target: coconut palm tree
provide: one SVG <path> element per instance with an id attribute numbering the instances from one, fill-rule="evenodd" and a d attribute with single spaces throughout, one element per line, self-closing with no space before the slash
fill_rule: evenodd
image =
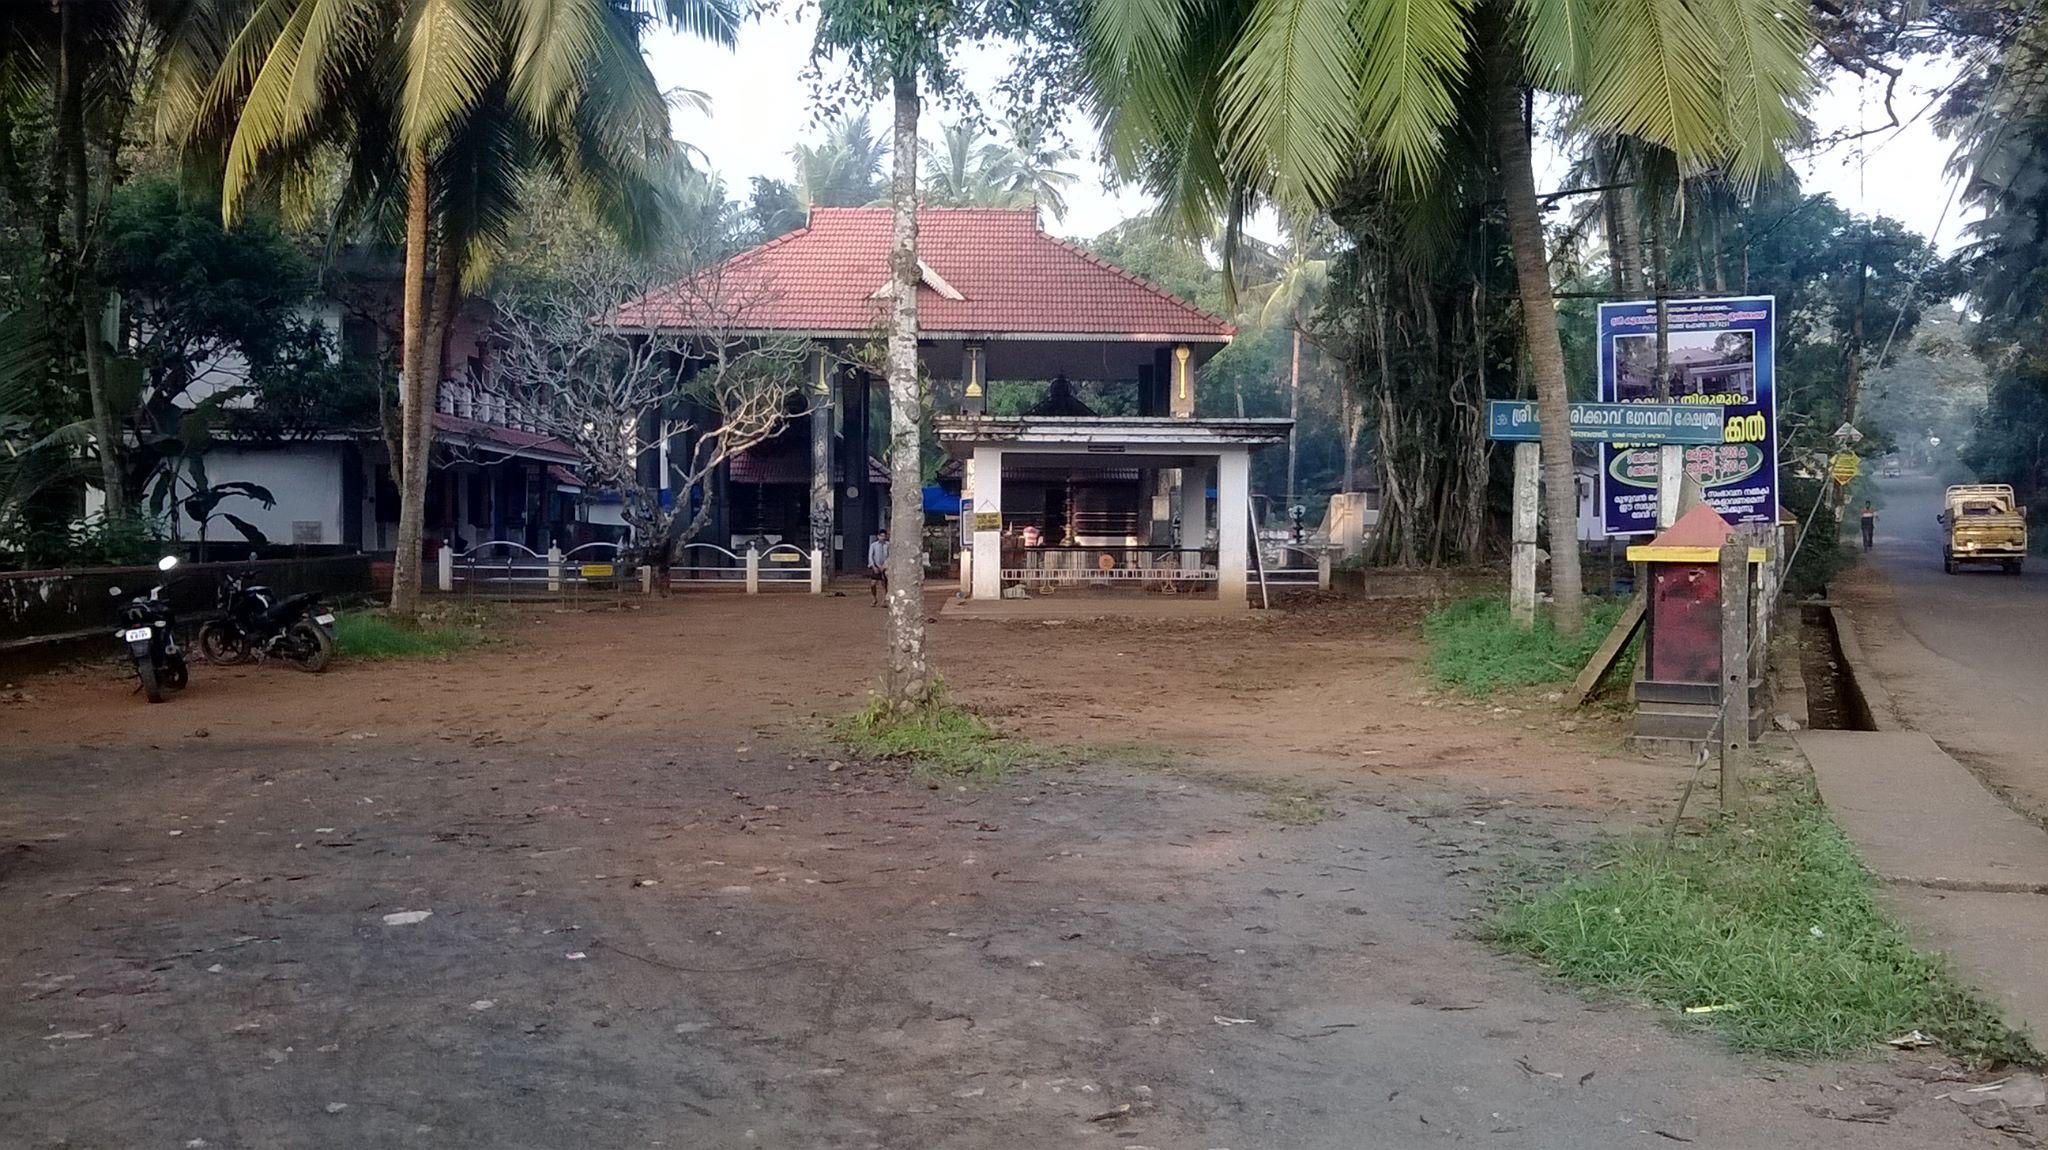
<path id="1" fill-rule="evenodd" d="M 222 166 L 224 216 L 232 220 L 259 179 L 294 185 L 323 149 L 339 145 L 351 164 L 344 205 L 364 209 L 384 193 L 402 189 L 404 202 L 401 514 L 391 607 L 406 616 L 416 611 L 423 554 L 423 510 L 439 368 L 432 353 L 464 281 L 480 276 L 510 220 L 520 172 L 534 168 L 555 175 L 574 201 L 628 243 L 645 243 L 656 220 L 647 174 L 673 153 L 667 104 L 640 51 L 639 36 L 653 19 L 729 47 L 734 44 L 739 16 L 732 0 L 205 0 L 225 35 L 164 66 L 169 134 L 200 153 L 212 146 Z M 426 295 L 431 263 L 435 297 Z"/>
<path id="2" fill-rule="evenodd" d="M 1041 119 L 1031 113 L 1020 113 L 1009 119 L 1007 151 L 1009 155 L 1010 187 L 1030 204 L 1044 208 L 1057 221 L 1063 221 L 1067 211 L 1065 192 L 1079 177 L 1060 166 L 1077 158 L 1075 149 L 1050 138 Z"/>
<path id="3" fill-rule="evenodd" d="M 1487 110 L 1522 305 L 1527 360 L 1539 396 L 1548 518 L 1562 545 L 1552 547 L 1552 592 L 1557 626 L 1575 632 L 1583 613 L 1577 552 L 1564 540 L 1576 518 L 1564 367 L 1529 139 L 1526 96 L 1533 89 L 1565 99 L 1573 131 L 1589 136 L 1642 141 L 1668 150 L 1687 174 L 1718 167 L 1741 189 L 1781 166 L 1780 147 L 1798 131 L 1796 108 L 1812 85 L 1806 53 L 1813 41 L 1807 9 L 1796 0 L 1622 0 L 1600 5 L 1547 0 L 1093 0 L 1085 16 L 1083 52 L 1091 95 L 1111 159 L 1197 220 L 1240 215 L 1247 195 L 1268 196 L 1292 212 L 1327 208 L 1362 163 L 1386 180 L 1411 189 L 1426 182 L 1444 158 L 1446 133 L 1462 105 L 1478 100 Z"/>
<path id="4" fill-rule="evenodd" d="M 865 115 L 843 115 L 827 122 L 823 139 L 816 145 L 799 144 L 790 151 L 796 178 L 794 189 L 805 208 L 863 206 L 874 203 L 885 194 L 883 168 L 890 151 L 890 144 L 876 136 Z"/>
<path id="5" fill-rule="evenodd" d="M 1301 353 L 1305 326 L 1319 304 L 1329 283 L 1329 260 L 1318 253 L 1314 221 L 1297 221 L 1287 226 L 1289 242 L 1274 270 L 1274 279 L 1252 289 L 1258 326 L 1270 330 L 1283 327 L 1290 334 L 1289 418 L 1298 421 L 1300 412 Z M 1299 426 L 1289 431 L 1286 483 L 1286 498 L 1291 506 L 1298 498 L 1298 448 Z"/>
<path id="6" fill-rule="evenodd" d="M 921 139 L 920 152 L 923 160 L 924 202 L 938 205 L 1007 207 L 1028 206 L 1032 200 L 1014 185 L 1019 175 L 1013 151 L 988 139 L 967 119 L 943 126 L 939 143 Z"/>

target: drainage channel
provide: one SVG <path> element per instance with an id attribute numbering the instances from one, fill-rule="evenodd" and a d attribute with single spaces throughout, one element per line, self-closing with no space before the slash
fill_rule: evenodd
<path id="1" fill-rule="evenodd" d="M 1832 612 L 1824 607 L 1802 607 L 1799 643 L 1801 677 L 1806 690 L 1808 728 L 1819 730 L 1875 730 L 1843 653 Z"/>

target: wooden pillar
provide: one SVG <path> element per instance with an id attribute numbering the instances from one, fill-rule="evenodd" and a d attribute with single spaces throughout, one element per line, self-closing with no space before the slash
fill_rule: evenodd
<path id="1" fill-rule="evenodd" d="M 1723 810 L 1738 810 L 1742 805 L 1742 779 L 1749 751 L 1749 541 L 1736 531 L 1721 545 L 1719 569 L 1722 610 L 1720 744 L 1720 787 Z"/>
<path id="2" fill-rule="evenodd" d="M 1534 621 L 1538 559 L 1537 536 L 1540 502 L 1540 445 L 1536 442 L 1520 442 L 1515 445 L 1511 529 L 1511 619 L 1517 626 L 1530 627 Z M 1552 524 L 1552 546 L 1559 546 L 1558 525 Z"/>

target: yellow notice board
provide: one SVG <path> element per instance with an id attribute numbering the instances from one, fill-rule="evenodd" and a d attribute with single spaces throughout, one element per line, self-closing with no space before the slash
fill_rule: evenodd
<path id="1" fill-rule="evenodd" d="M 973 529 L 977 531 L 1001 531 L 1001 513 L 997 511 L 975 511 L 973 518 Z"/>
<path id="2" fill-rule="evenodd" d="M 589 579 L 614 577 L 616 565 L 608 563 L 586 563 L 581 565 L 580 571 L 583 578 Z"/>

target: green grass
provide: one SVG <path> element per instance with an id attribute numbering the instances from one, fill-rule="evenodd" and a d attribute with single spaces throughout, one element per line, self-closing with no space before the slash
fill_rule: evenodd
<path id="1" fill-rule="evenodd" d="M 1004 735 L 985 720 L 939 695 L 929 707 L 911 717 L 894 716 L 884 699 L 877 696 L 860 712 L 835 724 L 833 734 L 856 758 L 872 761 L 906 762 L 921 777 L 985 782 L 994 780 L 1025 764 L 1057 761 L 1061 755 Z"/>
<path id="2" fill-rule="evenodd" d="M 1567 978 L 1657 1005 L 1747 1052 L 1798 1060 L 1859 1054 L 1915 1029 L 1935 1037 L 1951 1055 L 1979 1061 L 2039 1061 L 2030 1044 L 1959 984 L 1939 960 L 1914 950 L 1873 900 L 1871 880 L 1817 798 L 1805 786 L 1762 802 L 1746 820 L 1722 820 L 1702 836 L 1684 838 L 1668 851 L 1659 840 L 1611 844 L 1597 853 L 1588 872 L 1536 893 L 1510 889 L 1488 933 L 1503 948 L 1533 957 Z M 1721 1008 L 1689 1015 L 1685 1007 Z"/>
<path id="3" fill-rule="evenodd" d="M 419 625 L 402 624 L 377 611 L 351 611 L 337 614 L 335 626 L 336 653 L 348 659 L 373 660 L 436 657 L 472 648 L 486 641 L 481 618 L 451 618 L 426 621 Z"/>
<path id="4" fill-rule="evenodd" d="M 1424 620 L 1429 672 L 1438 686 L 1483 698 L 1498 690 L 1564 684 L 1575 678 L 1613 625 L 1625 602 L 1588 600 L 1585 624 L 1577 637 L 1560 635 L 1542 610 L 1531 629 L 1518 628 L 1511 621 L 1505 596 L 1483 595 L 1457 600 L 1431 611 Z M 1627 678 L 1618 671 L 1610 674 L 1609 681 Z"/>

